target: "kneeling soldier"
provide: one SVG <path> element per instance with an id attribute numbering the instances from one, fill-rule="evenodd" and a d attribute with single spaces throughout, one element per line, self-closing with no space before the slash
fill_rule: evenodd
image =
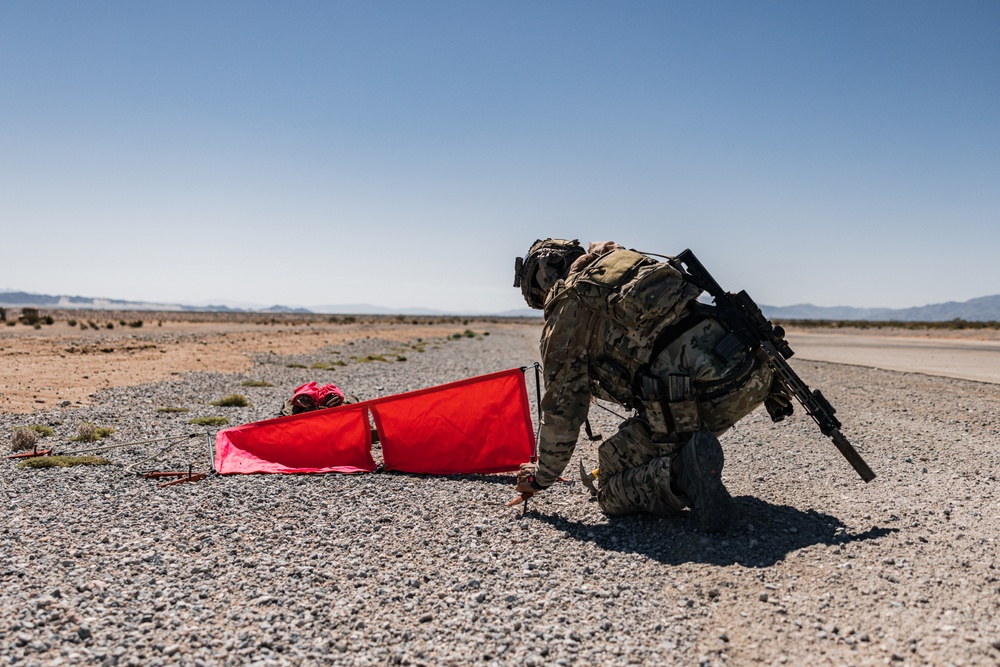
<path id="1" fill-rule="evenodd" d="M 571 457 L 592 396 L 615 402 L 635 412 L 599 447 L 598 502 L 607 515 L 622 515 L 641 512 L 670 515 L 691 507 L 703 531 L 725 530 L 734 513 L 734 501 L 720 478 L 725 456 L 717 437 L 766 400 L 770 409 L 790 409 L 787 396 L 772 389 L 772 371 L 752 354 L 707 307 L 694 307 L 702 290 L 686 281 L 674 267 L 611 242 L 593 243 L 586 252 L 577 241 L 550 239 L 535 241 L 525 258 L 517 258 L 515 280 L 530 307 L 545 310 L 541 350 L 545 381 L 537 467 L 526 463 L 518 477 L 518 492 L 533 495 L 555 482 Z"/>

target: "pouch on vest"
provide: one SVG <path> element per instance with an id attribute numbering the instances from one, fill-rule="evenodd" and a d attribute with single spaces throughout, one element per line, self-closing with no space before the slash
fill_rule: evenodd
<path id="1" fill-rule="evenodd" d="M 668 374 L 667 379 L 667 389 L 666 394 L 668 411 L 673 421 L 674 429 L 677 433 L 693 433 L 701 428 L 702 422 L 695 393 L 692 389 L 690 374 Z"/>
<path id="2" fill-rule="evenodd" d="M 697 400 L 688 374 L 669 374 L 665 382 L 658 377 L 649 375 L 642 375 L 640 385 L 643 401 L 643 411 L 652 431 L 662 433 L 691 433 L 700 429 L 702 424 Z"/>
<path id="3" fill-rule="evenodd" d="M 652 431 L 660 433 L 667 433 L 671 431 L 670 418 L 665 408 L 665 389 L 662 382 L 658 377 L 649 375 L 641 375 L 641 390 L 643 402 L 643 413 Z"/>

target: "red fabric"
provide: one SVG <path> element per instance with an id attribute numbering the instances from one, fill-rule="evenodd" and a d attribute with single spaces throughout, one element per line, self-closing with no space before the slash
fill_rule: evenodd
<path id="1" fill-rule="evenodd" d="M 216 440 L 215 468 L 220 474 L 243 473 L 276 473 L 371 472 L 376 468 L 371 455 L 371 436 L 367 408 L 360 403 L 253 423 L 217 432 Z"/>
<path id="2" fill-rule="evenodd" d="M 338 396 L 340 400 L 336 402 L 336 406 L 342 404 L 345 399 L 345 395 L 341 389 L 335 385 L 331 384 L 326 384 L 318 388 L 317 395 L 317 404 L 322 405 L 327 399 L 330 394 Z"/>
<path id="3" fill-rule="evenodd" d="M 293 399 L 300 395 L 307 395 L 312 398 L 314 403 L 318 403 L 320 390 L 317 382 L 312 381 L 296 388 L 293 392 Z"/>
<path id="4" fill-rule="evenodd" d="M 518 368 L 371 401 L 371 410 L 379 435 L 386 469 L 416 473 L 434 474 L 489 473 L 516 470 L 533 455 L 534 435 L 523 372 Z"/>
<path id="5" fill-rule="evenodd" d="M 326 384 L 320 387 L 316 381 L 312 381 L 296 388 L 293 392 L 293 399 L 300 395 L 307 395 L 311 397 L 316 405 L 322 404 L 330 393 L 339 396 L 341 403 L 346 397 L 341 389 L 335 385 L 331 384 Z"/>
<path id="6" fill-rule="evenodd" d="M 311 411 L 219 431 L 216 437 L 215 469 L 221 474 L 258 473 L 372 472 L 376 467 L 372 458 L 368 410 L 372 415 L 379 433 L 386 470 L 431 474 L 489 473 L 515 470 L 533 455 L 534 434 L 523 373 L 518 368 L 421 390 L 328 409 Z"/>

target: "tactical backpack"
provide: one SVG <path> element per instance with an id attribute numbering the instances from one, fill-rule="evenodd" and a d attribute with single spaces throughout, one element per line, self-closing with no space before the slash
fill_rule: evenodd
<path id="1" fill-rule="evenodd" d="M 660 377 L 650 373 L 650 365 L 675 341 L 698 324 L 710 319 L 709 308 L 696 303 L 702 289 L 689 282 L 670 263 L 656 261 L 638 252 L 619 248 L 599 257 L 580 271 L 569 276 L 553 288 L 545 304 L 546 318 L 563 299 L 572 298 L 599 318 L 603 326 L 592 329 L 588 349 L 601 352 L 591 357 L 589 370 L 594 395 L 640 410 L 655 432 L 691 433 L 706 425 L 712 430 L 721 432 L 743 415 L 747 402 L 741 398 L 738 407 L 726 399 L 727 394 L 739 393 L 759 367 L 748 355 L 740 355 L 747 361 L 727 377 L 722 377 L 709 384 L 693 382 L 690 374 L 679 372 Z M 728 362 L 740 353 L 740 347 L 724 332 L 718 348 L 710 351 L 720 369 L 733 366 Z M 760 379 L 770 384 L 770 376 Z"/>

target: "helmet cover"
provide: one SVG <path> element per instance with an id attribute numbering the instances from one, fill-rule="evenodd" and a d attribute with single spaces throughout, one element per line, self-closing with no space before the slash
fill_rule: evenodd
<path id="1" fill-rule="evenodd" d="M 514 286 L 520 288 L 528 306 L 535 309 L 542 309 L 548 292 L 557 281 L 565 277 L 574 261 L 586 253 L 577 240 L 549 239 L 535 240 L 524 258 L 515 258 L 515 277 Z"/>

